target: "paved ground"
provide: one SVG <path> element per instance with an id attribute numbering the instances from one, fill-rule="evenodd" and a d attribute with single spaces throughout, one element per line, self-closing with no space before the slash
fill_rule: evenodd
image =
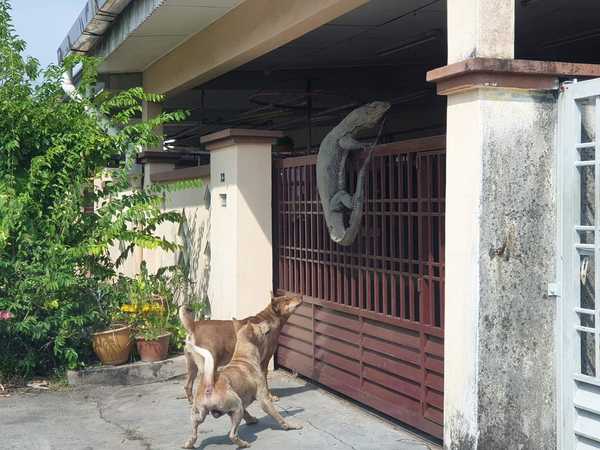
<path id="1" fill-rule="evenodd" d="M 0 449 L 5 450 L 90 450 L 137 449 L 152 450 L 180 448 L 190 433 L 189 407 L 186 400 L 182 399 L 182 381 L 177 380 L 140 386 L 108 387 L 82 387 L 56 392 L 41 391 L 16 393 L 6 398 L 0 398 Z M 350 403 L 340 399 L 284 372 L 275 372 L 271 382 L 274 392 L 282 397 L 277 406 L 285 416 L 304 425 L 302 430 L 288 432 L 279 429 L 275 421 L 264 414 L 255 403 L 249 408 L 251 413 L 259 418 L 259 423 L 253 426 L 241 425 L 240 437 L 250 442 L 253 449 L 281 449 L 286 450 L 307 449 L 404 450 L 432 450 L 440 448 L 366 412 Z M 234 449 L 227 438 L 229 417 L 217 419 L 209 417 L 201 427 L 197 449 Z"/>

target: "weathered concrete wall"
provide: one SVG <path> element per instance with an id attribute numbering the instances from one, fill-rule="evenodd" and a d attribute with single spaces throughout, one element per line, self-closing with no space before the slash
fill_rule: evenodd
<path id="1" fill-rule="evenodd" d="M 554 141 L 557 112 L 555 94 L 489 89 L 481 89 L 449 97 L 448 145 L 447 264 L 446 397 L 445 444 L 448 449 L 458 450 L 467 449 L 556 449 L 555 376 L 555 300 L 547 297 L 547 283 L 555 281 L 556 259 L 556 213 L 555 206 Z M 455 279 L 449 278 L 458 270 L 456 261 L 462 261 Z M 454 122 L 463 119 L 461 126 Z"/>
<path id="2" fill-rule="evenodd" d="M 487 91 L 486 100 L 482 103 L 484 123 L 494 123 L 494 128 L 484 128 L 482 197 L 481 202 L 480 256 L 479 363 L 479 449 L 550 449 L 556 447 L 554 340 L 555 300 L 547 297 L 547 284 L 555 280 L 556 260 L 556 222 L 554 170 L 554 133 L 556 121 L 556 101 L 553 94 L 536 94 L 505 91 Z M 498 120 L 499 114 L 512 120 Z"/>

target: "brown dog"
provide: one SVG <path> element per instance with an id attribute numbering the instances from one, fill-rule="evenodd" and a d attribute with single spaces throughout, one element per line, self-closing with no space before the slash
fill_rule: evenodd
<path id="1" fill-rule="evenodd" d="M 181 307 L 179 312 L 181 321 L 188 332 L 188 339 L 193 344 L 210 352 L 214 361 L 214 365 L 210 373 L 203 372 L 203 377 L 206 382 L 214 379 L 215 370 L 231 361 L 236 343 L 236 333 L 234 327 L 234 321 L 228 320 L 206 320 L 194 321 L 192 313 L 185 307 Z M 261 357 L 261 366 L 266 382 L 268 365 L 276 350 L 281 329 L 291 315 L 302 302 L 301 296 L 281 296 L 272 298 L 270 304 L 262 311 L 256 315 L 241 320 L 239 324 L 266 322 L 271 330 L 264 344 L 260 349 Z M 187 375 L 185 387 L 186 395 L 191 404 L 193 398 L 193 385 L 198 373 L 198 365 L 186 349 Z M 278 401 L 277 397 L 271 396 L 272 401 Z"/>
<path id="2" fill-rule="evenodd" d="M 217 418 L 224 414 L 229 414 L 232 426 L 229 435 L 232 443 L 240 447 L 250 447 L 249 443 L 239 438 L 238 432 L 242 417 L 249 423 L 257 423 L 256 419 L 246 412 L 246 408 L 255 400 L 259 401 L 263 410 L 270 415 L 281 425 L 284 430 L 301 429 L 301 425 L 292 425 L 285 420 L 272 404 L 261 364 L 261 354 L 260 349 L 267 345 L 272 328 L 267 322 L 261 322 L 257 324 L 249 322 L 242 326 L 237 320 L 234 325 L 237 330 L 235 351 L 230 362 L 218 372 L 214 384 L 204 378 L 197 390 L 192 409 L 192 434 L 182 448 L 193 448 L 198 436 L 198 427 L 205 419 L 208 413 Z M 188 341 L 186 347 L 195 360 L 199 354 L 203 360 L 198 359 L 196 363 L 204 365 L 204 374 L 210 373 L 214 367 L 211 355 L 204 349 L 192 344 Z"/>

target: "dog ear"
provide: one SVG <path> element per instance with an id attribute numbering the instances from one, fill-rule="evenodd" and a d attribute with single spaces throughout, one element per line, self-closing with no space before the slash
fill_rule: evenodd
<path id="1" fill-rule="evenodd" d="M 271 306 L 274 312 L 279 315 L 283 313 L 283 302 L 281 301 L 281 297 L 273 297 L 271 301 Z"/>

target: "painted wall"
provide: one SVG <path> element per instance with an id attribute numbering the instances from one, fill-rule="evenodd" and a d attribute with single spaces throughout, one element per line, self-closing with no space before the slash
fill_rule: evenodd
<path id="1" fill-rule="evenodd" d="M 208 298 L 208 282 L 210 275 L 210 245 L 209 240 L 210 216 L 209 177 L 205 177 L 199 180 L 202 184 L 200 188 L 191 188 L 168 193 L 165 196 L 162 210 L 167 211 L 178 211 L 185 215 L 185 224 L 162 223 L 156 230 L 156 234 L 170 241 L 175 242 L 185 247 L 190 255 L 190 267 L 196 293 L 202 298 Z M 177 264 L 181 252 L 167 252 L 159 250 L 143 250 L 143 258 L 151 272 L 155 272 L 158 268 Z"/>
<path id="2" fill-rule="evenodd" d="M 209 239 L 210 223 L 210 177 L 202 177 L 200 188 L 190 188 L 167 193 L 163 199 L 162 211 L 179 211 L 185 215 L 186 220 L 184 225 L 169 223 L 164 223 L 157 227 L 156 235 L 186 247 L 191 256 L 191 267 L 192 278 L 196 292 L 200 298 L 208 298 L 208 284 L 210 276 L 210 262 L 211 256 Z M 153 273 L 161 267 L 169 266 L 177 263 L 181 252 L 168 252 L 161 250 L 136 249 L 119 269 L 120 273 L 127 276 L 133 276 L 139 272 L 139 267 L 142 260 L 146 262 L 149 270 Z M 117 243 L 109 252 L 114 261 L 122 251 L 121 245 Z M 166 166 L 162 168 L 170 169 L 170 166 Z"/>
<path id="3" fill-rule="evenodd" d="M 447 177 L 446 194 L 446 242 L 445 291 L 446 295 L 445 318 L 444 404 L 445 428 L 445 440 L 452 449 L 467 448 L 470 443 L 474 446 L 477 431 L 477 368 L 478 362 L 477 327 L 479 304 L 479 273 L 477 269 L 479 250 L 479 227 L 481 188 L 481 156 L 482 148 L 481 119 L 482 113 L 479 103 L 479 91 L 474 91 L 448 97 L 447 147 L 446 162 Z M 471 126 L 465 127 L 466 122 Z"/>

